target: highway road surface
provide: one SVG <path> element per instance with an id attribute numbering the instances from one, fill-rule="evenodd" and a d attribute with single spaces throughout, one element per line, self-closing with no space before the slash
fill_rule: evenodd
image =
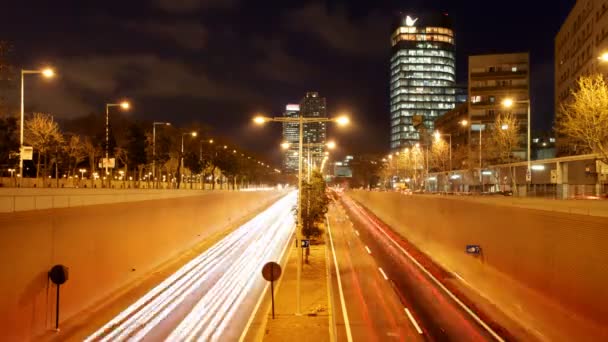
<path id="1" fill-rule="evenodd" d="M 296 202 L 296 192 L 292 192 L 278 201 L 266 210 L 236 230 L 212 247 L 192 260 L 175 273 L 89 336 L 85 341 L 132 341 L 151 340 L 182 341 L 186 340 L 219 341 L 237 340 L 245 327 L 267 283 L 263 279 L 261 275 L 262 266 L 269 261 L 280 261 L 294 232 L 294 215 L 292 209 Z"/>
<path id="2" fill-rule="evenodd" d="M 390 340 L 409 341 L 421 340 L 432 341 L 502 341 L 510 339 L 501 328 L 486 322 L 482 314 L 476 312 L 444 286 L 436 275 L 440 272 L 424 257 L 411 250 L 404 241 L 370 213 L 349 198 L 336 195 L 340 199 L 328 215 L 330 229 L 339 270 L 344 305 L 341 305 L 340 291 L 335 270 L 332 275 L 334 283 L 332 287 L 338 341 L 386 341 Z M 343 312 L 346 307 L 347 317 Z"/>

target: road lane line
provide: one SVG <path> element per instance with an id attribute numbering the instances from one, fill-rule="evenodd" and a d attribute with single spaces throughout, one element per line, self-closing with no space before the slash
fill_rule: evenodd
<path id="1" fill-rule="evenodd" d="M 370 254 L 371 256 L 372 253 L 370 249 L 369 250 L 368 246 L 365 246 L 365 248 L 369 255 Z"/>
<path id="2" fill-rule="evenodd" d="M 248 321 L 239 339 L 239 342 L 243 342 L 257 313 L 262 302 L 266 296 L 266 294 L 271 284 L 267 283 L 264 288 Z M 279 261 L 283 261 L 283 268 L 285 268 L 289 258 L 283 259 L 288 248 L 291 244 L 291 238 L 290 238 L 284 248 L 279 258 Z M 280 285 L 283 279 L 280 280 L 277 285 L 276 291 L 278 291 Z M 293 232 L 292 235 L 293 237 Z"/>
<path id="3" fill-rule="evenodd" d="M 446 287 L 429 271 L 423 266 L 408 252 L 387 233 L 369 216 L 361 206 L 353 202 L 353 204 L 359 211 L 363 215 L 383 234 L 428 277 L 466 312 L 479 324 L 498 341 L 503 342 L 506 341 L 501 337 L 486 323 L 465 304 Z"/>
<path id="4" fill-rule="evenodd" d="M 346 310 L 346 306 L 345 301 L 344 294 L 342 286 L 338 263 L 333 242 L 330 224 L 326 214 L 326 220 L 332 251 L 335 269 L 336 269 L 336 273 L 337 279 L 340 298 L 342 309 L 343 317 L 345 324 L 345 328 L 348 342 L 353 342 L 352 336 L 348 314 Z"/>
<path id="5" fill-rule="evenodd" d="M 381 267 L 378 267 L 378 269 L 386 281 L 387 280 L 389 279 Z"/>
<path id="6" fill-rule="evenodd" d="M 359 230 L 355 230 L 355 234 L 358 236 L 360 236 L 359 232 L 357 231 Z"/>
<path id="7" fill-rule="evenodd" d="M 414 318 L 413 316 L 408 309 L 409 308 L 404 308 L 405 311 L 408 317 L 415 328 L 419 334 L 423 335 L 423 332 L 419 326 L 417 322 Z"/>

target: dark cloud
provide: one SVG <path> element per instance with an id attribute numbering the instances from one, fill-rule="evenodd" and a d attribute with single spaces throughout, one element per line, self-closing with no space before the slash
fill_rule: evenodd
<path id="1" fill-rule="evenodd" d="M 206 99 L 246 103 L 259 101 L 259 94 L 246 87 L 223 80 L 214 79 L 199 68 L 195 69 L 176 59 L 169 59 L 150 54 L 133 54 L 107 57 L 93 56 L 64 60 L 57 64 L 62 76 L 57 85 L 43 85 L 37 81 L 36 98 L 31 99 L 31 104 L 36 107 L 43 107 L 63 118 L 83 114 L 95 110 L 95 105 L 84 101 L 86 94 L 104 94 L 110 100 L 118 96 L 126 96 L 144 101 L 146 98 L 165 99 L 187 98 L 194 99 Z"/>
<path id="2" fill-rule="evenodd" d="M 286 51 L 282 43 L 278 39 L 268 40 L 257 38 L 253 44 L 254 48 L 264 53 L 264 58 L 259 61 L 254 65 L 254 69 L 260 77 L 271 80 L 289 84 L 301 84 L 309 80 L 318 74 L 317 70 L 311 66 L 291 55 Z"/>
<path id="3" fill-rule="evenodd" d="M 206 46 L 208 34 L 208 30 L 199 23 L 189 22 L 184 22 L 160 23 L 157 21 L 150 21 L 146 22 L 130 22 L 124 25 L 128 29 L 147 34 L 160 40 L 174 43 L 183 48 L 191 50 L 201 50 Z"/>
<path id="4" fill-rule="evenodd" d="M 237 4 L 237 0 L 155 0 L 155 5 L 159 8 L 169 12 L 183 13 L 195 11 L 200 9 L 211 8 L 232 8 Z"/>
<path id="5" fill-rule="evenodd" d="M 313 2 L 303 7 L 288 12 L 283 21 L 285 26 L 292 30 L 313 35 L 321 40 L 329 47 L 347 54 L 369 56 L 381 54 L 387 49 L 388 39 L 379 39 L 387 36 L 387 19 L 378 13 L 372 12 L 363 17 L 355 18 L 350 16 L 344 7 L 336 7 L 332 12 L 320 3 Z"/>

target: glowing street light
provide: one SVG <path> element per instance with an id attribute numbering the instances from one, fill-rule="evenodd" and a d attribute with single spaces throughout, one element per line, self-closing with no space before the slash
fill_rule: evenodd
<path id="1" fill-rule="evenodd" d="M 335 122 L 340 126 L 345 126 L 350 123 L 350 119 L 344 115 L 334 118 L 312 117 L 304 117 L 300 111 L 298 117 L 275 117 L 271 118 L 260 115 L 254 117 L 253 121 L 257 124 L 263 124 L 267 122 L 296 123 L 299 125 L 298 167 L 298 187 L 299 191 L 298 200 L 296 239 L 298 243 L 302 238 L 302 229 L 303 225 L 302 218 L 302 184 L 303 176 L 302 172 L 303 166 L 303 146 L 304 124 L 309 123 L 314 123 Z M 298 316 L 301 312 L 301 284 L 302 262 L 302 257 L 301 253 L 297 253 L 298 259 L 297 265 L 296 300 L 296 313 Z"/>
<path id="2" fill-rule="evenodd" d="M 281 148 L 285 150 L 289 148 L 290 147 L 290 143 L 288 142 L 285 142 L 281 143 Z"/>
<path id="3" fill-rule="evenodd" d="M 603 52 L 598 58 L 599 61 L 603 63 L 608 62 L 608 52 Z"/>
<path id="4" fill-rule="evenodd" d="M 26 74 L 41 74 L 45 78 L 50 78 L 54 77 L 55 73 L 53 69 L 47 67 L 47 68 L 35 70 L 31 70 L 21 69 L 21 97 L 20 120 L 20 141 L 19 164 L 19 168 L 18 175 L 21 176 L 23 175 L 23 168 L 24 130 L 24 80 Z"/>
<path id="5" fill-rule="evenodd" d="M 105 171 L 106 175 L 108 174 L 109 160 L 109 108 L 112 107 L 119 107 L 123 109 L 123 110 L 127 110 L 131 107 L 130 106 L 129 102 L 125 101 L 123 101 L 119 103 L 106 103 L 106 121 L 105 125 L 106 133 L 105 159 Z"/>
<path id="6" fill-rule="evenodd" d="M 333 141 L 331 141 L 327 143 L 327 147 L 330 149 L 335 149 L 336 147 L 336 143 Z"/>
<path id="7" fill-rule="evenodd" d="M 507 108 L 511 108 L 513 106 L 514 102 L 514 100 L 510 98 L 507 98 L 502 101 L 502 105 Z"/>

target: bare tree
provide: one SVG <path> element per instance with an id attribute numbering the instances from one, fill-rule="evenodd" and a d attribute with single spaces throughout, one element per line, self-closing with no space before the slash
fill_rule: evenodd
<path id="1" fill-rule="evenodd" d="M 571 102 L 562 104 L 558 113 L 556 130 L 560 133 L 576 141 L 579 141 L 588 147 L 591 152 L 598 154 L 604 163 L 608 163 L 608 87 L 602 75 L 583 76 L 579 79 L 577 85 L 577 89 L 572 91 L 573 100 Z"/>
<path id="2" fill-rule="evenodd" d="M 449 145 L 443 139 L 439 139 L 434 141 L 431 148 L 431 162 L 433 166 L 441 171 L 446 171 L 448 168 L 450 153 L 449 149 Z"/>
<path id="3" fill-rule="evenodd" d="M 492 129 L 490 141 L 491 141 L 491 145 L 490 149 L 494 152 L 495 156 L 500 163 L 510 163 L 514 161 L 513 154 L 513 149 L 518 145 L 519 133 L 520 129 L 518 121 L 514 115 L 510 113 L 505 113 L 497 116 Z M 516 180 L 513 167 L 510 167 L 511 179 L 511 184 L 514 189 L 516 189 Z"/>
<path id="4" fill-rule="evenodd" d="M 87 150 L 86 152 L 85 145 L 79 135 L 72 135 L 66 143 L 63 148 L 68 157 L 68 176 L 76 173 L 76 168 L 80 162 L 82 162 L 87 155 Z M 90 170 L 93 172 L 93 169 Z"/>
<path id="5" fill-rule="evenodd" d="M 55 146 L 63 142 L 63 138 L 58 125 L 50 114 L 38 113 L 34 113 L 33 117 L 25 121 L 25 141 L 33 147 L 38 153 L 38 157 L 36 175 L 37 179 L 39 175 L 41 159 L 44 158 L 44 166 L 46 171 L 48 155 L 49 151 L 53 151 Z"/>

